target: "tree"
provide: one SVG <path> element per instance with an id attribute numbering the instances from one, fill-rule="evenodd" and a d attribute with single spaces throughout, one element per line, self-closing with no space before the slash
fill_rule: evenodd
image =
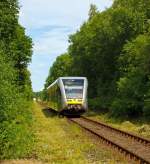
<path id="1" fill-rule="evenodd" d="M 120 76 L 120 73 L 118 69 L 118 59 L 122 53 L 123 48 L 126 43 L 139 35 L 147 32 L 149 27 L 149 15 L 148 13 L 150 6 L 149 2 L 141 0 L 142 1 L 130 0 L 126 1 L 116 0 L 112 7 L 102 12 L 94 12 L 94 8 L 96 7 L 92 7 L 90 13 L 94 13 L 94 16 L 82 25 L 79 31 L 74 34 L 70 36 L 70 40 L 69 53 L 73 58 L 73 65 L 74 71 L 77 75 L 82 76 L 87 76 L 89 81 L 89 98 L 99 97 L 99 101 L 101 101 L 101 107 L 110 108 L 112 102 L 117 93 L 117 88 L 116 83 Z M 77 64 L 80 67 L 76 67 Z"/>
<path id="2" fill-rule="evenodd" d="M 19 158 L 24 157 L 30 153 L 32 145 L 33 138 L 32 136 L 32 132 L 30 128 L 32 123 L 32 115 L 30 110 L 29 110 L 32 91 L 31 86 L 30 75 L 27 69 L 27 65 L 31 60 L 32 50 L 32 42 L 30 38 L 26 36 L 23 28 L 19 25 L 18 21 L 18 17 L 19 9 L 17 0 L 1 0 L 0 5 L 0 89 L 0 149 L 0 160 L 2 159 Z"/>
<path id="3" fill-rule="evenodd" d="M 150 48 L 150 37 L 147 35 L 139 35 L 137 38 L 132 41 L 127 43 L 124 47 L 124 49 L 123 53 L 120 57 L 119 60 L 121 76 L 118 82 L 118 96 L 115 101 L 114 101 L 112 106 L 114 110 L 114 115 L 121 115 L 123 114 L 127 116 L 127 117 L 140 116 L 143 114 L 143 110 L 145 107 L 145 100 L 149 100 L 149 94 L 148 96 L 150 84 L 150 76 L 149 78 L 150 70 L 150 58 L 149 54 Z"/>
<path id="4" fill-rule="evenodd" d="M 52 67 L 50 68 L 48 77 L 47 78 L 45 85 L 45 89 L 46 88 L 56 80 L 57 78 L 65 76 L 69 76 L 72 75 L 71 68 L 72 70 L 72 60 L 70 55 L 66 53 L 67 54 L 65 54 L 58 56 Z"/>
<path id="5" fill-rule="evenodd" d="M 90 8 L 88 16 L 89 14 L 89 20 L 93 18 L 98 12 L 97 6 L 93 4 L 92 5 L 91 3 Z"/>
<path id="6" fill-rule="evenodd" d="M 28 67 L 28 63 L 31 62 L 32 52 L 32 42 L 31 38 L 25 35 L 25 29 L 19 25 L 18 26 L 15 30 L 15 37 L 10 44 L 10 50 L 8 55 L 9 59 L 13 60 L 14 68 L 15 69 L 17 74 L 16 81 L 17 82 L 20 89 L 20 92 L 24 92 L 24 94 L 28 99 L 29 97 L 31 98 L 32 89 L 31 85 L 30 74 L 27 68 Z"/>

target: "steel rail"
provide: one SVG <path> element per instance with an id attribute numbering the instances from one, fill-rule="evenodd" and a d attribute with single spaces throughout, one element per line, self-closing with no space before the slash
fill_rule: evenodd
<path id="1" fill-rule="evenodd" d="M 150 140 L 146 138 L 139 136 L 130 132 L 128 132 L 118 129 L 107 124 L 102 122 L 89 119 L 85 117 L 81 116 L 81 118 L 86 120 L 87 121 L 97 124 L 101 125 L 102 126 L 110 129 L 122 134 L 123 135 L 127 136 L 134 139 L 134 140 L 138 140 L 136 141 L 146 144 L 150 144 Z"/>
<path id="2" fill-rule="evenodd" d="M 77 124 L 84 129 L 97 136 L 102 140 L 107 143 L 107 144 L 112 146 L 113 148 L 117 148 L 120 152 L 125 154 L 126 157 L 127 155 L 130 159 L 134 159 L 134 160 L 139 162 L 137 163 L 144 164 L 150 164 L 150 163 L 149 159 L 146 159 L 140 155 L 135 152 L 132 151 L 126 148 L 120 144 L 116 142 L 113 141 L 104 135 L 101 135 L 97 133 L 97 132 L 93 130 L 95 129 L 89 129 L 91 128 L 87 127 L 81 123 L 80 123 L 75 119 L 77 118 L 67 118 L 71 121 Z M 84 120 L 92 124 L 96 124 L 98 126 L 102 126 L 110 130 L 113 130 L 114 132 L 121 133 L 123 137 L 126 136 L 131 137 L 129 138 L 136 140 L 134 141 L 139 142 L 143 144 L 147 144 L 146 145 L 150 143 L 150 141 L 149 140 L 139 136 L 132 134 L 128 132 L 123 131 L 110 126 L 104 123 L 95 121 L 84 117 L 81 117 L 77 119 L 79 119 Z"/>

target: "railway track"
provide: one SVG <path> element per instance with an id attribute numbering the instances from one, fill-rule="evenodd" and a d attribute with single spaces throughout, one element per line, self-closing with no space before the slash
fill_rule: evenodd
<path id="1" fill-rule="evenodd" d="M 138 163 L 143 164 L 150 164 L 150 140 L 144 138 L 133 134 L 128 132 L 123 131 L 110 126 L 101 122 L 99 122 L 83 117 L 79 117 L 81 118 L 67 118 L 71 121 L 77 124 L 83 128 L 97 136 L 106 143 L 112 147 L 116 149 L 131 159 L 132 159 Z"/>

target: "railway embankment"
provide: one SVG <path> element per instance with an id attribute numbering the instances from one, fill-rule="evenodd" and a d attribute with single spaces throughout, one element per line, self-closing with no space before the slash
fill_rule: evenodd
<path id="1" fill-rule="evenodd" d="M 122 155 L 118 155 L 118 152 L 113 151 L 108 147 L 102 143 L 98 142 L 94 137 L 89 136 L 89 134 L 84 131 L 76 125 L 71 123 L 65 118 L 59 118 L 55 112 L 43 106 L 36 103 L 34 103 L 34 107 L 33 111 L 35 118 L 34 124 L 35 130 L 36 141 L 35 148 L 35 156 L 38 161 L 45 163 L 79 163 L 79 164 L 86 163 L 126 163 L 125 159 Z"/>

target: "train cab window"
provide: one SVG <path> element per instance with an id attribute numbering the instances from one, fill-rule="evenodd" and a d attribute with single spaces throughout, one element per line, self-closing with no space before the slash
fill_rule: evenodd
<path id="1" fill-rule="evenodd" d="M 84 80 L 82 79 L 64 79 L 62 80 L 64 85 L 66 97 L 68 99 L 82 99 L 83 97 L 83 96 Z"/>
<path id="2" fill-rule="evenodd" d="M 67 100 L 68 99 L 82 99 L 83 97 L 83 89 L 76 89 L 78 88 L 74 89 L 70 88 L 65 88 L 65 92 Z"/>

